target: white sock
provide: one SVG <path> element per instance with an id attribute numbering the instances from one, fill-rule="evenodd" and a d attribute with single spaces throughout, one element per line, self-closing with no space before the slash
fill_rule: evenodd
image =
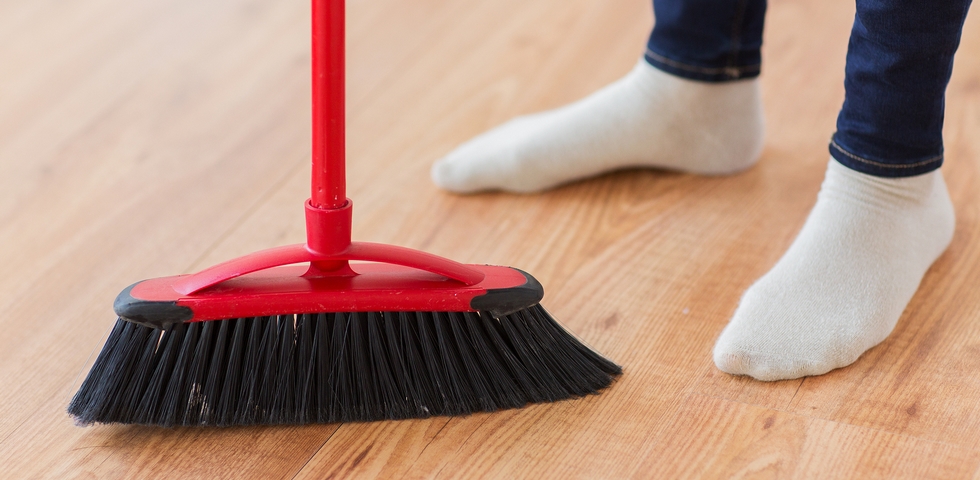
<path id="1" fill-rule="evenodd" d="M 884 340 L 891 332 L 928 268 L 950 243 L 955 223 L 953 208 L 942 176 L 939 170 L 909 178 L 881 178 L 853 171 L 831 159 L 815 206 L 798 236 L 776 266 L 746 291 L 732 319 L 719 338 L 714 349 L 714 360 L 719 369 L 728 373 L 748 375 L 760 380 L 780 380 L 820 374 L 851 364 L 864 352 Z"/>
<path id="2" fill-rule="evenodd" d="M 752 166 L 761 152 L 764 130 L 758 80 L 754 79 L 720 83 L 709 83 L 687 80 L 660 71 L 641 60 L 628 75 L 584 99 L 551 111 L 516 118 L 467 142 L 433 165 L 431 172 L 432 179 L 441 188 L 460 193 L 493 190 L 517 192 L 534 192 L 608 171 L 629 167 L 655 167 L 694 173 L 717 175 L 734 173 Z"/>

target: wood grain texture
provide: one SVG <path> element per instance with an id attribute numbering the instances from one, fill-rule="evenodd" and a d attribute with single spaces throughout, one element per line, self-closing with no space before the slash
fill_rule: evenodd
<path id="1" fill-rule="evenodd" d="M 852 6 L 811 0 L 773 0 L 767 19 L 762 83 L 769 132 L 761 164 L 737 177 L 709 178 L 647 170 L 620 171 L 537 195 L 486 194 L 460 197 L 439 192 L 428 180 L 428 165 L 460 142 L 517 114 L 551 108 L 581 97 L 627 72 L 641 53 L 652 20 L 648 0 L 412 0 L 349 0 L 348 189 L 355 202 L 355 237 L 419 248 L 462 261 L 514 265 L 533 273 L 546 286 L 545 304 L 569 329 L 625 367 L 625 376 L 601 396 L 492 414 L 395 422 L 208 430 L 129 427 L 75 428 L 63 409 L 112 323 L 111 302 L 120 289 L 138 279 L 187 272 L 261 248 L 303 241 L 302 201 L 308 196 L 308 17 L 306 1 L 192 0 L 0 1 L 0 272 L 0 478 L 626 478 L 980 478 L 980 188 L 980 20 L 970 15 L 947 95 L 945 175 L 958 213 L 953 244 L 928 274 L 893 335 L 848 368 L 805 380 L 765 383 L 720 374 L 711 364 L 710 349 L 745 288 L 774 264 L 799 230 L 819 188 L 836 113 L 843 98 L 843 66 Z"/>

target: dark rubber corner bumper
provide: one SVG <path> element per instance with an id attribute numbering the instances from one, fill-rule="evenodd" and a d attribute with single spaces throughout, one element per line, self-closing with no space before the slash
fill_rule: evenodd
<path id="1" fill-rule="evenodd" d="M 185 322 L 193 318 L 193 311 L 187 307 L 177 305 L 176 301 L 151 301 L 143 300 L 133 297 L 131 293 L 133 289 L 139 282 L 124 289 L 116 298 L 114 304 L 114 311 L 122 319 L 138 324 L 153 328 L 165 329 L 174 324 Z"/>
<path id="2" fill-rule="evenodd" d="M 526 278 L 525 284 L 519 286 L 500 289 L 491 289 L 484 294 L 473 298 L 470 303 L 471 308 L 478 311 L 487 311 L 496 316 L 505 316 L 530 307 L 539 304 L 544 294 L 542 285 L 532 276 L 526 272 L 515 268 L 519 272 Z"/>

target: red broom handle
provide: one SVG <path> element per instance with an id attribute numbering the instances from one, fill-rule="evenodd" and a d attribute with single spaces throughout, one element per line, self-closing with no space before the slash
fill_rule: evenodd
<path id="1" fill-rule="evenodd" d="M 485 279 L 485 273 L 462 264 L 425 253 L 393 246 L 351 243 L 351 204 L 346 197 L 345 184 L 345 0 L 311 0 L 312 22 L 312 184 L 311 199 L 306 203 L 307 242 L 302 251 L 289 247 L 255 255 L 217 266 L 193 276 L 182 288 L 190 292 L 242 274 L 282 264 L 310 261 L 307 277 L 356 275 L 347 262 L 352 259 L 387 262 L 434 272 L 471 286 Z"/>
<path id="2" fill-rule="evenodd" d="M 343 207 L 347 200 L 345 189 L 345 0 L 312 0 L 312 182 L 311 203 L 313 207 L 324 209 L 337 209 Z"/>
<path id="3" fill-rule="evenodd" d="M 174 292 L 189 295 L 232 278 L 278 266 L 310 261 L 310 267 L 304 277 L 332 277 L 358 275 L 349 266 L 348 260 L 371 261 L 401 265 L 439 274 L 467 285 L 479 284 L 487 275 L 481 270 L 430 254 L 395 246 L 365 243 L 351 244 L 352 206 L 345 194 L 345 102 L 344 53 L 345 0 L 312 0 L 312 194 L 305 206 L 307 230 L 307 243 L 262 251 L 223 263 L 192 275 L 182 277 L 172 285 Z"/>
<path id="4" fill-rule="evenodd" d="M 337 255 L 351 246 L 351 206 L 346 197 L 345 184 L 345 0 L 311 0 L 312 32 L 311 40 L 312 74 L 312 155 L 311 196 L 306 205 L 307 235 L 307 249 L 319 255 Z M 314 261 L 310 272 L 349 272 L 346 261 Z"/>

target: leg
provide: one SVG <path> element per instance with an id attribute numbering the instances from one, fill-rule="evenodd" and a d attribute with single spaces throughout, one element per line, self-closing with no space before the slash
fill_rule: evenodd
<path id="1" fill-rule="evenodd" d="M 721 371 L 749 375 L 761 380 L 780 380 L 820 374 L 851 364 L 868 349 L 883 341 L 891 332 L 929 267 L 951 242 L 955 222 L 952 206 L 941 173 L 944 94 L 970 0 L 935 2 L 920 0 L 857 0 L 857 12 L 849 46 L 846 73 L 846 98 L 830 148 L 832 157 L 816 204 L 796 240 L 775 267 L 746 292 L 732 319 L 715 345 L 714 360 Z"/>
<path id="2" fill-rule="evenodd" d="M 704 174 L 729 174 L 753 166 L 762 148 L 763 125 L 758 80 L 765 0 L 655 0 L 656 26 L 650 38 L 645 58 L 625 77 L 579 102 L 551 111 L 519 117 L 459 147 L 432 166 L 432 180 L 442 188 L 461 193 L 489 190 L 524 192 L 538 191 L 619 168 L 654 167 Z"/>

